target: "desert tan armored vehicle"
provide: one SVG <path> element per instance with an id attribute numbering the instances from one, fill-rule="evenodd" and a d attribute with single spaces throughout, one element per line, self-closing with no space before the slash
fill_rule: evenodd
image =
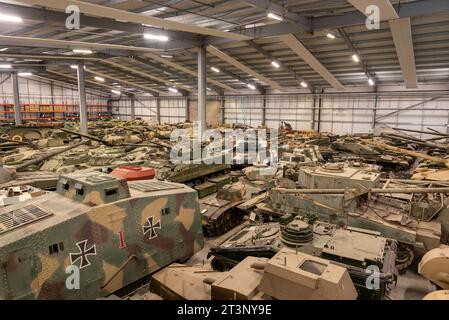
<path id="1" fill-rule="evenodd" d="M 348 271 L 361 299 L 380 299 L 387 295 L 396 281 L 397 273 L 395 265 L 396 251 L 396 242 L 382 237 L 377 232 L 356 228 L 349 228 L 343 229 L 328 223 L 306 219 L 298 216 L 287 215 L 281 218 L 279 223 L 270 223 L 259 225 L 249 225 L 218 246 L 211 247 L 210 255 L 214 257 L 211 263 L 215 270 L 228 270 L 248 256 L 265 257 L 270 258 L 283 248 L 288 247 L 301 252 L 340 263 Z M 370 274 L 366 271 L 368 267 L 375 268 L 379 271 L 379 288 L 369 287 L 366 281 Z"/>
<path id="2" fill-rule="evenodd" d="M 0 209 L 0 274 L 3 279 L 0 283 L 0 299 L 93 299 L 115 293 L 122 295 L 130 286 L 144 282 L 150 274 L 173 262 L 186 260 L 203 246 L 203 239 L 197 193 L 186 185 L 152 180 L 144 180 L 128 182 L 124 179 L 96 172 L 85 173 L 79 172 L 75 174 L 61 175 L 58 181 L 56 192 L 50 192 Z M 68 286 L 68 275 L 74 276 Z"/>
<path id="3" fill-rule="evenodd" d="M 419 186 L 381 179 L 380 173 L 371 166 L 358 166 L 339 164 L 328 164 L 320 167 L 302 167 L 299 172 L 298 185 L 305 189 L 296 189 L 274 188 L 269 191 L 269 205 L 263 204 L 258 207 L 263 211 L 306 215 L 311 214 L 316 215 L 320 221 L 377 231 L 384 237 L 391 238 L 399 241 L 400 245 L 398 255 L 398 267 L 403 270 L 413 262 L 415 248 L 419 251 L 429 250 L 440 245 L 443 231 L 441 222 L 435 220 L 438 214 L 447 207 L 447 195 L 449 188 L 432 184 Z M 448 220 L 442 225 L 447 226 Z"/>
<path id="4" fill-rule="evenodd" d="M 418 268 L 418 272 L 425 277 L 435 284 L 440 288 L 449 290 L 449 246 L 443 245 L 438 248 L 433 249 L 429 251 L 424 255 L 419 264 Z"/>
<path id="5" fill-rule="evenodd" d="M 257 289 L 277 299 L 286 300 L 355 300 L 357 297 L 357 292 L 346 268 L 335 264 L 328 260 L 316 257 L 284 248 L 263 265 L 263 275 L 262 280 Z"/>
<path id="6" fill-rule="evenodd" d="M 288 249 L 283 249 L 272 258 L 246 257 L 229 271 L 221 272 L 211 271 L 203 267 L 190 266 L 178 264 L 172 264 L 153 275 L 150 288 L 154 292 L 166 299 L 209 300 L 269 300 L 273 299 L 296 300 L 316 300 L 320 299 L 341 300 L 357 299 L 357 293 L 346 269 L 327 260 L 318 258 Z"/>

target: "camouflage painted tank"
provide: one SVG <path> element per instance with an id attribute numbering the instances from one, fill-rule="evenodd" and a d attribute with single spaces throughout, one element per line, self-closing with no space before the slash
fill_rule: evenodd
<path id="1" fill-rule="evenodd" d="M 122 178 L 95 172 L 63 175 L 59 177 L 56 192 L 46 192 L 38 197 L 0 209 L 0 299 L 92 299 L 119 292 L 131 284 L 144 280 L 153 272 L 175 261 L 185 261 L 204 245 L 197 195 L 191 188 L 179 184 L 150 180 L 128 182 Z M 79 272 L 79 289 L 67 286 L 67 268 Z"/>

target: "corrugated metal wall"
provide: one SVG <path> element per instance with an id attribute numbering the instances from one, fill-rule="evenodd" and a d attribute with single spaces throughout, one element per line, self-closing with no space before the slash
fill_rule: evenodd
<path id="1" fill-rule="evenodd" d="M 178 123 L 186 120 L 186 102 L 184 97 L 160 97 L 160 115 L 161 123 Z M 144 120 L 155 121 L 157 117 L 157 97 L 137 97 L 134 99 L 135 109 L 135 116 Z M 112 101 L 112 114 L 118 116 L 122 119 L 127 120 L 131 120 L 131 99 L 126 98 L 116 101 Z"/>
<path id="2" fill-rule="evenodd" d="M 270 127 L 278 127 L 281 121 L 289 122 L 294 129 L 307 130 L 312 129 L 314 109 L 315 111 L 315 129 L 317 129 L 318 114 L 320 113 L 320 131 L 341 134 L 364 133 L 372 129 L 375 117 L 376 128 L 385 127 L 397 127 L 423 130 L 429 127 L 438 131 L 447 132 L 449 123 L 449 95 L 440 92 L 404 93 L 385 93 L 371 94 L 356 93 L 332 94 L 328 93 L 320 95 L 303 94 L 293 95 L 266 95 L 266 125 Z M 226 97 L 225 108 L 225 123 L 240 123 L 256 126 L 262 124 L 263 106 L 263 96 L 232 96 Z M 321 99 L 321 111 L 319 113 L 320 97 Z"/>
<path id="3" fill-rule="evenodd" d="M 23 77 L 19 77 L 19 84 L 20 102 L 26 104 L 78 104 L 78 92 L 76 88 L 68 86 L 64 86 L 54 83 L 51 87 L 49 83 L 33 80 L 31 78 Z M 12 81 L 7 74 L 0 74 L 0 103 L 5 104 L 13 104 L 13 99 Z M 86 96 L 87 104 L 107 104 L 107 97 L 93 94 L 87 92 Z"/>
<path id="4" fill-rule="evenodd" d="M 375 119 L 375 127 L 397 127 L 421 130 L 429 128 L 443 132 L 449 132 L 449 96 L 447 92 L 442 91 L 426 92 L 398 92 L 366 93 L 325 93 L 320 95 L 300 94 L 267 95 L 265 105 L 266 126 L 277 128 L 282 120 L 288 122 L 296 129 L 309 130 L 314 123 L 314 129 L 318 128 L 318 115 L 320 114 L 320 131 L 341 134 L 362 133 L 371 130 Z M 78 104 L 77 88 L 55 83 L 51 86 L 47 83 L 19 77 L 19 87 L 21 103 L 42 104 Z M 225 96 L 225 110 L 224 115 L 225 123 L 239 123 L 255 126 L 262 125 L 264 97 L 260 95 Z M 186 121 L 186 99 L 182 97 L 160 97 L 160 117 L 162 123 L 174 123 Z M 156 97 L 136 97 L 135 102 L 135 116 L 150 120 L 155 120 L 157 113 Z M 123 119 L 130 119 L 131 113 L 131 100 L 128 98 L 112 101 L 113 114 Z M 11 79 L 7 79 L 8 74 L 0 74 L 0 103 L 8 104 L 13 103 Z M 107 104 L 107 96 L 96 95 L 91 92 L 87 94 L 88 104 Z"/>

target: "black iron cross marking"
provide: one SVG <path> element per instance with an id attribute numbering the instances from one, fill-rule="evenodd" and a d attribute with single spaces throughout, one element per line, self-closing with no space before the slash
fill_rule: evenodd
<path id="1" fill-rule="evenodd" d="M 157 237 L 157 234 L 155 229 L 161 229 L 161 225 L 160 221 L 155 222 L 157 223 L 152 223 L 154 222 L 154 218 L 152 215 L 151 217 L 147 217 L 147 222 L 146 224 L 142 226 L 144 237 L 148 232 L 149 234 L 149 239 L 152 239 Z"/>
<path id="2" fill-rule="evenodd" d="M 77 243 L 76 244 L 77 248 L 78 246 L 79 252 L 77 253 L 70 253 L 70 258 L 72 266 L 77 260 L 80 260 L 80 269 L 91 265 L 90 261 L 89 261 L 87 256 L 90 255 L 96 255 L 96 246 L 95 244 L 93 245 L 89 248 L 87 248 L 87 241 L 89 240 L 84 240 Z"/>

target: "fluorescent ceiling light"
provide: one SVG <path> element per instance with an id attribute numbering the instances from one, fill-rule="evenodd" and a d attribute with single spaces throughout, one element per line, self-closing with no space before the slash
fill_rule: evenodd
<path id="1" fill-rule="evenodd" d="M 24 76 L 22 77 L 28 76 L 32 76 L 32 73 L 28 72 L 20 72 L 19 71 L 18 76 Z"/>
<path id="2" fill-rule="evenodd" d="M 8 50 L 8 48 L 2 48 L 1 50 L 0 48 L 0 52 L 3 52 Z"/>
<path id="3" fill-rule="evenodd" d="M 267 16 L 272 19 L 280 21 L 283 21 L 283 18 L 277 15 L 272 13 L 268 13 L 268 15 Z"/>
<path id="4" fill-rule="evenodd" d="M 111 92 L 117 95 L 121 95 L 121 91 L 116 90 L 112 89 Z"/>
<path id="5" fill-rule="evenodd" d="M 304 88 L 307 88 L 308 86 L 308 85 L 305 81 L 301 81 L 300 85 Z"/>
<path id="6" fill-rule="evenodd" d="M 211 89 L 207 87 L 207 89 L 206 87 L 207 91 L 211 91 Z"/>
<path id="7" fill-rule="evenodd" d="M 166 36 L 160 35 L 148 34 L 144 34 L 144 38 L 149 40 L 164 41 L 164 42 L 169 40 L 170 39 Z"/>
<path id="8" fill-rule="evenodd" d="M 215 67 L 211 67 L 211 70 L 217 73 L 221 72 L 220 71 L 219 69 Z"/>
<path id="9" fill-rule="evenodd" d="M 327 33 L 327 35 L 326 36 L 331 39 L 335 39 L 337 37 L 335 35 L 331 33 Z"/>
<path id="10" fill-rule="evenodd" d="M 91 54 L 93 53 L 92 50 L 86 49 L 73 49 L 72 52 L 74 53 L 87 54 Z"/>
<path id="11" fill-rule="evenodd" d="M 161 58 L 165 58 L 172 59 L 173 57 L 173 55 L 163 54 L 161 54 Z"/>
<path id="12" fill-rule="evenodd" d="M 78 65 L 70 65 L 70 68 L 74 69 L 78 69 Z"/>
<path id="13" fill-rule="evenodd" d="M 352 57 L 353 61 L 355 62 L 359 62 L 360 60 L 359 56 L 357 54 L 353 54 Z"/>
<path id="14" fill-rule="evenodd" d="M 276 68 L 280 68 L 280 64 L 278 62 L 274 61 L 272 61 L 271 64 Z"/>
<path id="15" fill-rule="evenodd" d="M 94 77 L 94 78 L 96 81 L 103 82 L 105 81 L 105 79 L 101 77 L 97 76 Z"/>
<path id="16" fill-rule="evenodd" d="M 168 90 L 172 92 L 176 93 L 179 91 L 175 88 L 169 88 Z"/>
<path id="17" fill-rule="evenodd" d="M 375 84 L 374 80 L 371 78 L 370 79 L 369 77 L 368 82 L 370 86 L 374 86 Z"/>
<path id="18" fill-rule="evenodd" d="M 17 16 L 2 14 L 0 14 L 0 22 L 6 22 L 19 23 L 23 22 L 22 18 Z"/>
<path id="19" fill-rule="evenodd" d="M 3 69 L 8 69 L 12 68 L 12 65 L 8 64 L 0 64 L 0 68 Z"/>
<path id="20" fill-rule="evenodd" d="M 255 86 L 251 84 L 247 84 L 247 87 L 252 90 L 255 90 L 257 88 Z"/>

